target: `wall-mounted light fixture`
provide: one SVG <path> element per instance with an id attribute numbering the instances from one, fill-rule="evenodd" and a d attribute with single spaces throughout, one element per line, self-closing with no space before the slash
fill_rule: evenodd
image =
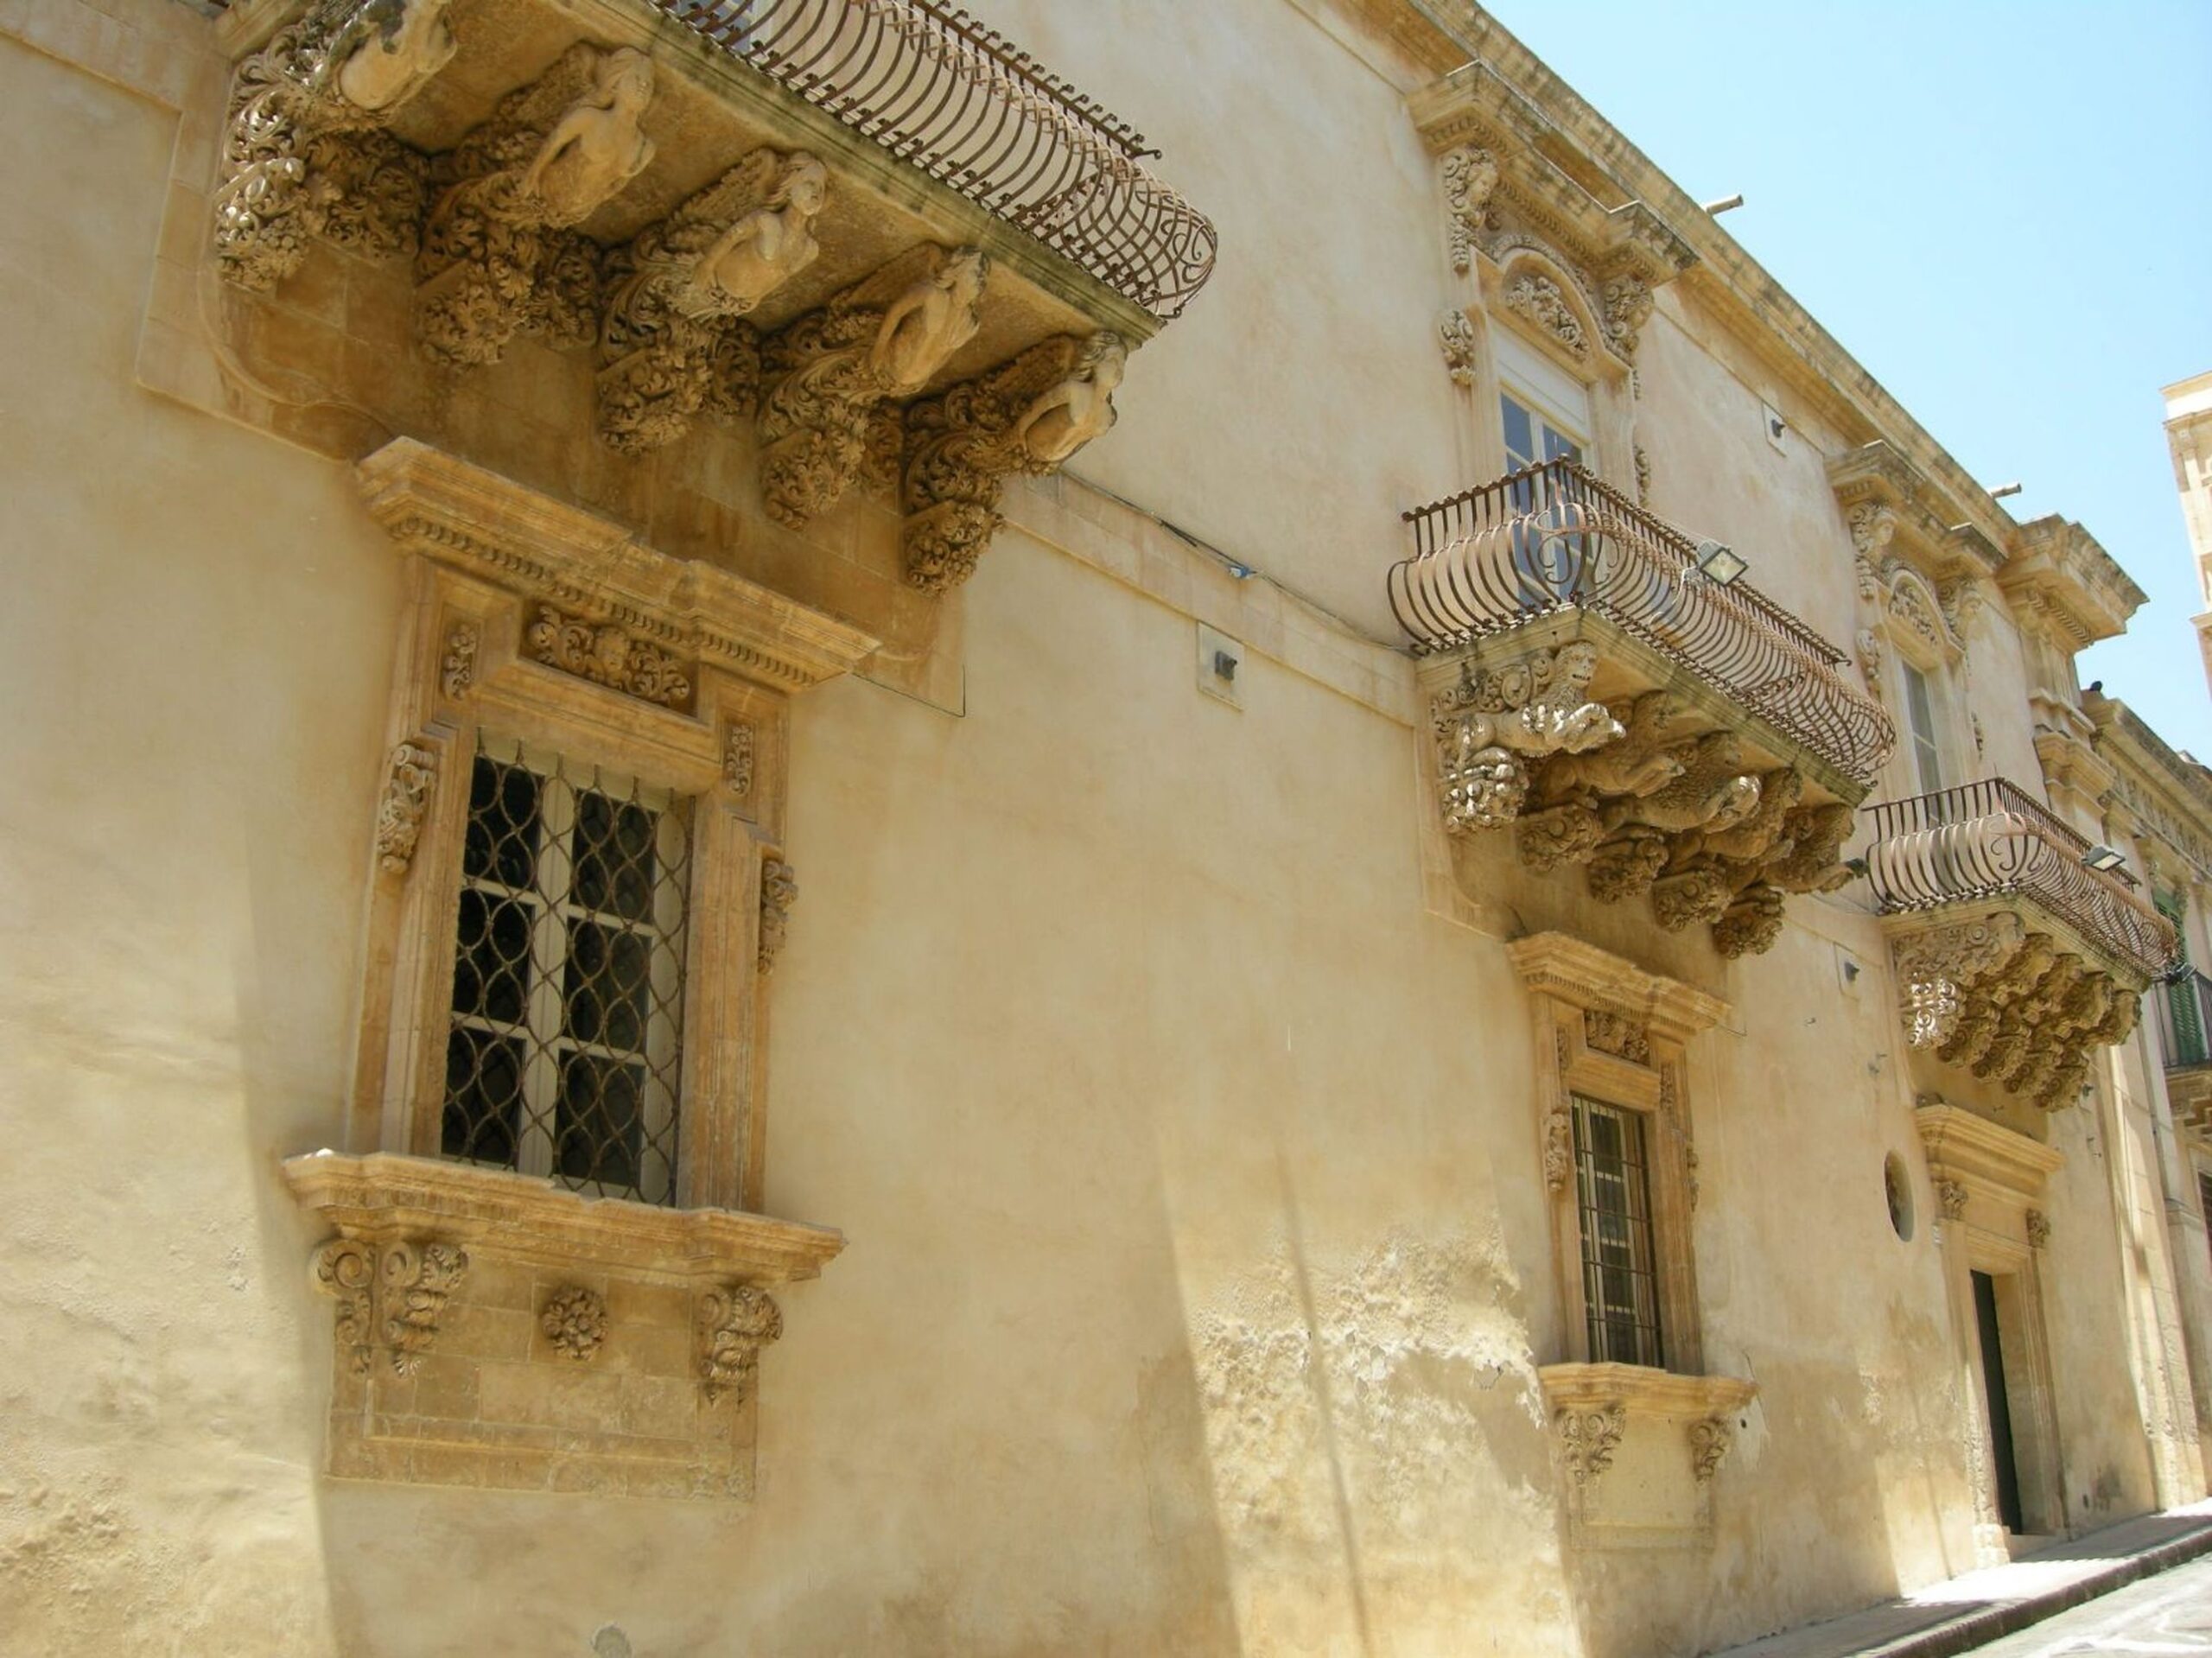
<path id="1" fill-rule="evenodd" d="M 1748 569 L 1748 562 L 1726 545 L 1717 541 L 1707 539 L 1699 544 L 1695 556 L 1695 567 L 1700 575 L 1718 586 L 1728 586 L 1745 574 Z"/>
<path id="2" fill-rule="evenodd" d="M 2088 868 L 2102 873 L 2117 870 L 2126 864 L 2126 859 L 2123 853 L 2105 844 L 2100 843 L 2089 848 L 2082 856 L 2082 861 Z"/>

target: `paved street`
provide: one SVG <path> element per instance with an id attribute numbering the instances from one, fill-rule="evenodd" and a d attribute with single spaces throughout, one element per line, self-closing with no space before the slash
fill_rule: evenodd
<path id="1" fill-rule="evenodd" d="M 2075 1654 L 2212 1655 L 2212 1559 L 2203 1559 L 2141 1581 L 1993 1643 L 1970 1649 L 1980 1658 L 2075 1658 Z"/>

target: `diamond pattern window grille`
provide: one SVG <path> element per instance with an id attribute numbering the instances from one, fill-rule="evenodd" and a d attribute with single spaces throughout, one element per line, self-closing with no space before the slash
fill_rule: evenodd
<path id="1" fill-rule="evenodd" d="M 544 1176 L 589 1194 L 671 1204 L 676 1185 L 684 940 L 691 850 L 690 803 L 625 777 L 480 736 L 474 763 L 462 864 L 442 1132 L 444 1155 Z"/>

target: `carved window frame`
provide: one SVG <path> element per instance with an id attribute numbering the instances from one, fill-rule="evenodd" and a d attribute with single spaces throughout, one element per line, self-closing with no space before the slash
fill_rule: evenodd
<path id="1" fill-rule="evenodd" d="M 1529 992 L 1535 1038 L 1539 1169 L 1550 1198 L 1561 1363 L 1592 1363 L 1583 1276 L 1583 1247 L 1572 1147 L 1571 1105 L 1577 1094 L 1643 1117 L 1663 1372 L 1688 1376 L 1704 1375 L 1704 1355 L 1693 1237 L 1699 1192 L 1688 1053 L 1690 1040 L 1726 1017 L 1726 1004 L 1685 983 L 1644 972 L 1622 958 L 1555 931 L 1521 940 L 1510 949 Z"/>
<path id="2" fill-rule="evenodd" d="M 1634 479 L 1620 475 L 1630 449 L 1631 403 L 1630 370 L 1603 345 L 1605 329 L 1582 278 L 1570 264 L 1549 249 L 1525 240 L 1478 262 L 1480 325 L 1510 337 L 1516 346 L 1581 387 L 1587 416 L 1583 466 L 1635 497 Z M 1495 332 L 1475 355 L 1473 384 L 1482 416 L 1478 422 L 1477 441 L 1488 457 L 1487 468 L 1502 476 L 1510 467 L 1500 410 L 1510 375 Z M 1548 286 L 1569 314 L 1585 344 L 1580 353 L 1569 348 L 1560 334 L 1541 327 L 1511 302 L 1516 284 L 1526 278 Z M 1528 387 L 1543 401 L 1543 387 Z"/>
<path id="3" fill-rule="evenodd" d="M 480 737 L 627 776 L 690 802 L 691 850 L 673 1209 L 758 1209 L 765 1154 L 766 978 L 779 917 L 762 919 L 782 864 L 791 692 L 857 661 L 874 641 L 730 576 L 711 584 L 729 609 L 718 616 L 684 562 L 642 547 L 607 525 L 404 439 L 363 465 L 372 502 L 406 559 L 406 588 L 389 719 L 391 740 L 370 905 L 368 956 L 348 1127 L 350 1147 L 441 1160 L 444 1077 L 471 771 Z M 396 778 L 428 764 L 401 846 L 393 845 Z M 538 624 L 589 629 L 600 655 L 563 654 Z M 747 629 L 796 628 L 794 639 L 746 641 Z M 587 565 L 607 572 L 602 583 L 581 579 Z"/>

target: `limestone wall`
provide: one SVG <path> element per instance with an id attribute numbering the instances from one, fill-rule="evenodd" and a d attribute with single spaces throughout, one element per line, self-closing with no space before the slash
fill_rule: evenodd
<path id="1" fill-rule="evenodd" d="M 1378 645 L 1401 507 L 1470 481 L 1484 419 L 1445 376 L 1431 330 L 1443 292 L 1433 177 L 1401 100 L 1422 77 L 1345 18 L 1275 3 L 980 8 L 1162 143 L 1177 183 L 1221 220 L 1221 274 L 1132 368 L 1119 427 L 1065 478 L 1020 487 L 960 614 L 958 672 L 918 697 L 875 677 L 841 679 L 795 701 L 787 845 L 804 893 L 773 981 L 766 1210 L 844 1229 L 849 1248 L 819 1280 L 781 1293 L 787 1328 L 762 1363 L 756 1496 L 749 1507 L 409 1487 L 322 1477 L 332 1309 L 306 1282 L 315 1230 L 284 1191 L 279 1159 L 342 1140 L 363 969 L 365 893 L 400 601 L 397 562 L 342 463 L 134 383 L 174 168 L 205 168 L 211 44 L 204 19 L 163 0 L 35 0 L 0 10 L 0 139 L 27 163 L 0 173 L 0 329 L 18 392 L 0 403 L 8 777 L 0 801 L 0 1008 L 12 1219 L 0 1236 L 0 1623 L 25 1650 L 412 1655 L 582 1652 L 706 1654 L 1334 1651 L 1684 1654 L 1848 1607 L 1974 1565 L 1970 1369 L 1944 1268 L 1886 947 L 1859 894 L 1796 900 L 1776 950 L 1743 963 L 1480 851 L 1477 892 L 1454 888 L 1421 761 L 1411 663 Z M 1698 1547 L 1638 1553 L 1576 1547 L 1537 1370 L 1567 1351 L 1527 1001 L 1505 941 L 1560 926 L 1728 1001 L 1688 1067 L 1701 1187 L 1693 1233 L 1708 1369 L 1756 1382 Z M 2139 1123 L 2120 1108 L 2020 1123 L 2061 1150 L 2044 1282 L 2069 1517 L 2088 1523 L 2196 1494 L 2183 1458 L 2157 1477 L 2145 1428 L 2161 1407 L 2160 1272 L 2122 1257 L 2160 1227 Z M 1821 460 L 1844 434 L 1752 369 L 1688 297 L 1667 294 L 1640 367 L 1656 508 L 1752 552 L 1758 581 L 1836 638 L 1853 628 L 1851 549 Z M 1972 696 L 1997 771 L 2036 775 L 2018 646 L 1999 611 L 1976 634 Z M 1198 693 L 1198 620 L 1247 641 L 1239 709 Z M 1910 1170 L 1915 1236 L 1893 1233 L 1882 1182 L 1886 1155 Z M 1156 515 L 1281 579 L 1237 581 Z M 1762 397 L 1792 422 L 1781 454 L 1759 434 Z"/>

